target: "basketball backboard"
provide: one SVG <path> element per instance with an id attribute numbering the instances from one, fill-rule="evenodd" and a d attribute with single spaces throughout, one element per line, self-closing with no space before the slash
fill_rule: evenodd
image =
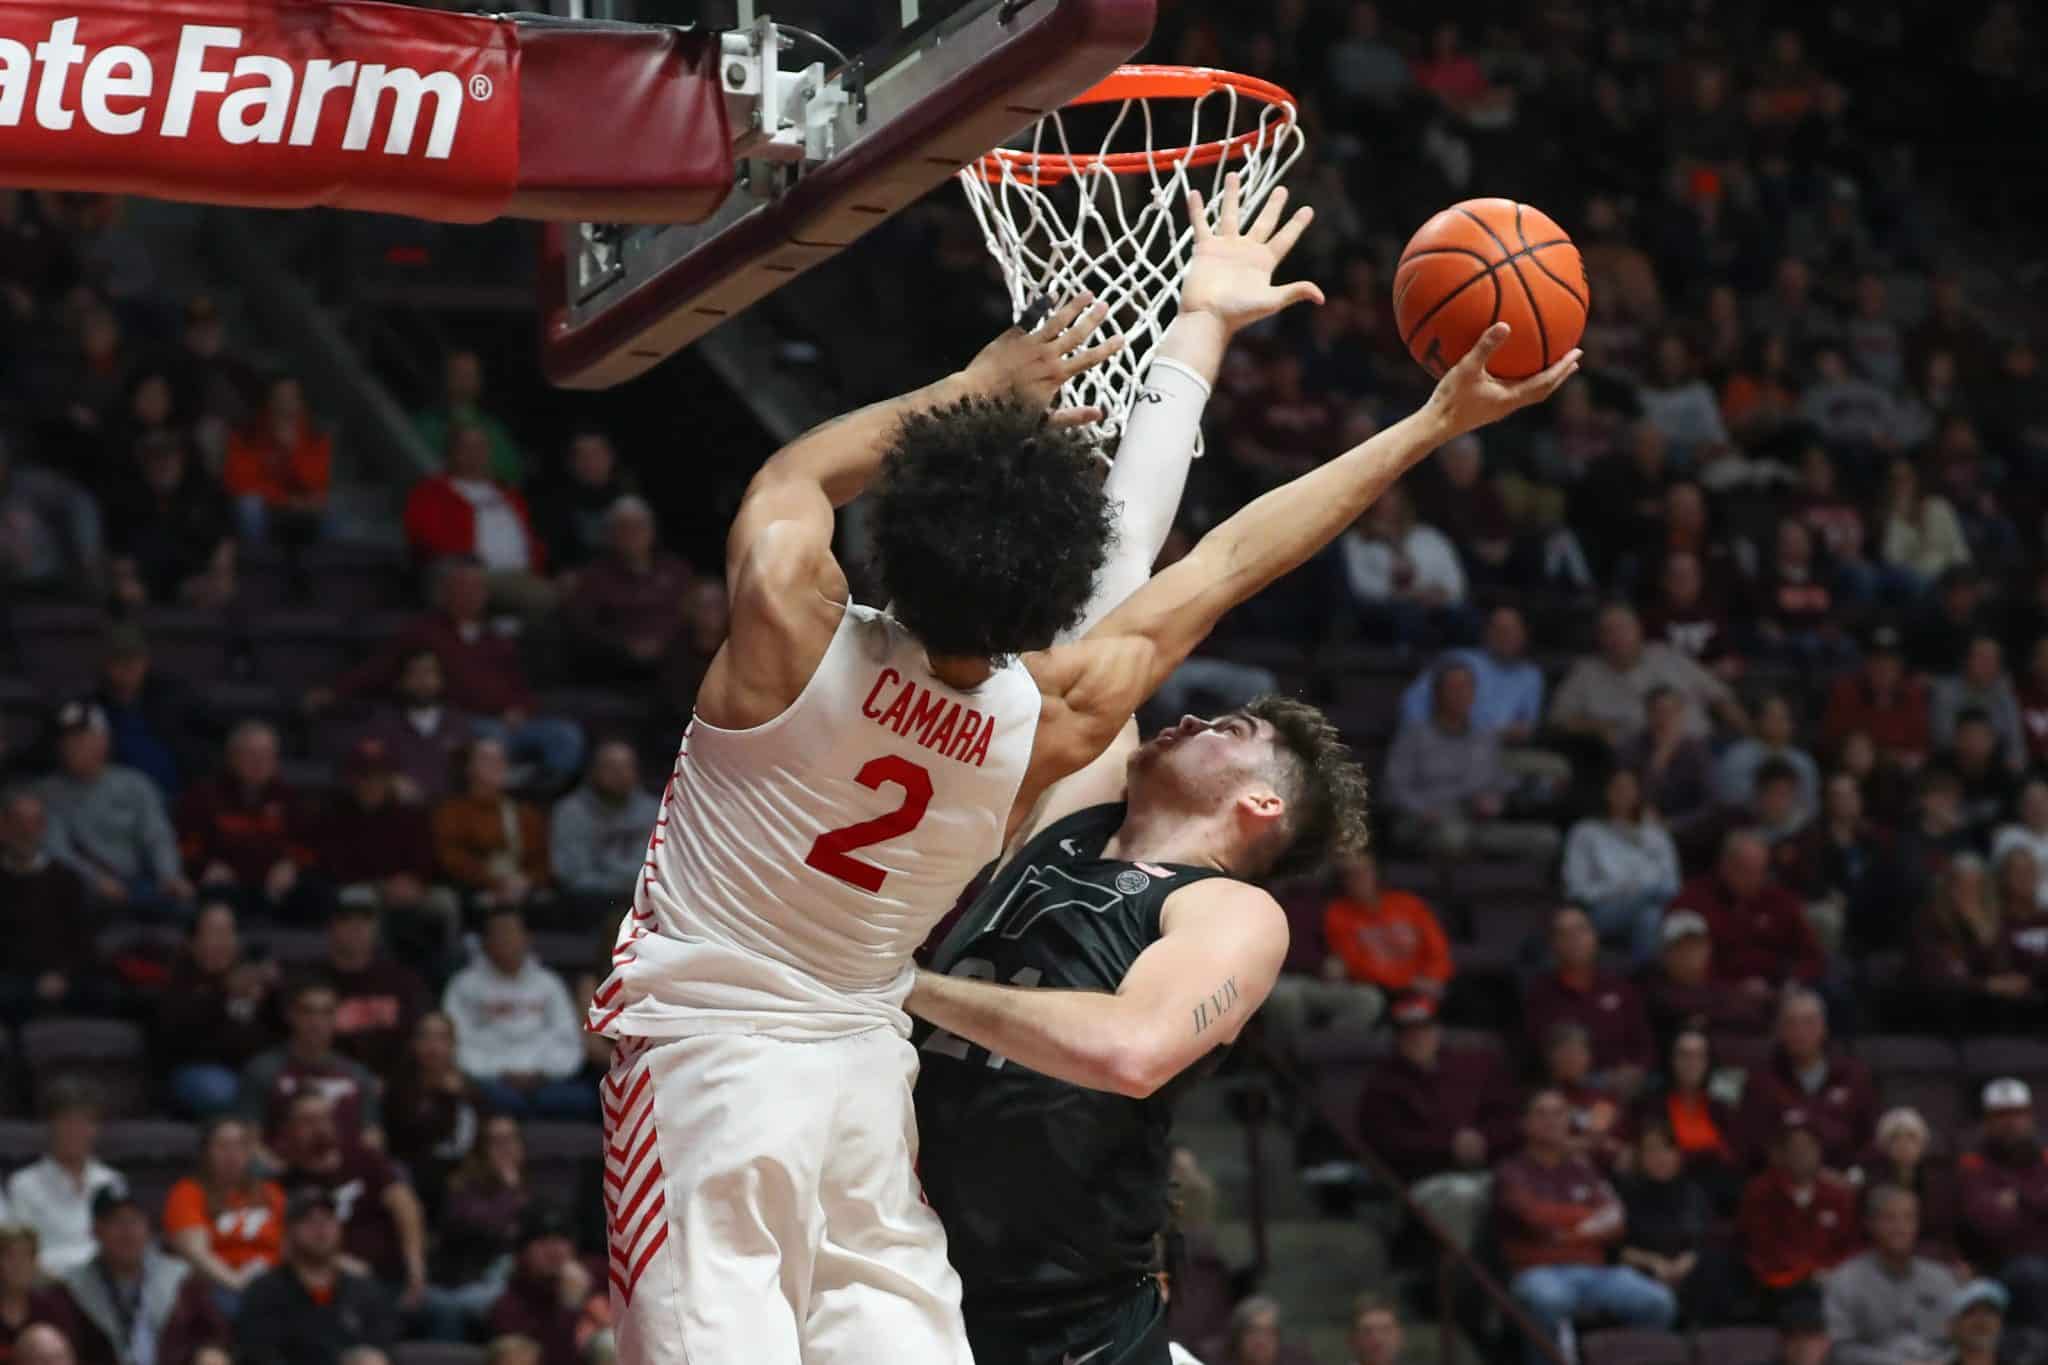
<path id="1" fill-rule="evenodd" d="M 586 223 L 551 224 L 546 231 L 541 280 L 544 366 L 554 383 L 596 389 L 630 379 L 843 247 L 950 178 L 958 169 L 1086 90 L 1135 53 L 1151 34 L 1154 0 L 734 0 L 735 27 L 725 34 L 724 72 L 737 168 L 735 191 L 712 217 L 698 224 L 655 227 Z M 626 3 L 587 12 L 575 0 L 579 17 L 641 19 Z"/>

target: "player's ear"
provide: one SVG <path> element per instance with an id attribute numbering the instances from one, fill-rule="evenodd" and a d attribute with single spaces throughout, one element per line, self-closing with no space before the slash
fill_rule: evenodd
<path id="1" fill-rule="evenodd" d="M 1246 789 L 1238 798 L 1238 807 L 1240 814 L 1262 826 L 1271 826 L 1286 814 L 1286 801 L 1272 787 L 1262 784 L 1256 784 Z"/>

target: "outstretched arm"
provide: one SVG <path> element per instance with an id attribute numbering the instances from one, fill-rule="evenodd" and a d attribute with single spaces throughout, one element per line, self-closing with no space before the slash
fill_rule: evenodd
<path id="1" fill-rule="evenodd" d="M 1239 180 L 1234 173 L 1226 178 L 1217 227 L 1198 236 L 1176 314 L 1152 355 L 1143 388 L 1128 419 L 1104 490 L 1117 509 L 1117 536 L 1081 622 L 1062 639 L 1079 639 L 1103 620 L 1147 581 L 1175 520 L 1202 415 L 1228 345 L 1243 328 L 1301 302 L 1322 303 L 1322 293 L 1312 282 L 1273 285 L 1273 274 L 1314 217 L 1305 207 L 1280 226 L 1289 194 L 1276 187 L 1249 230 L 1239 231 Z M 1122 798 L 1126 760 L 1140 738 L 1132 720 L 1113 743 L 1084 768 L 1050 786 L 1013 837 L 1019 844 L 1072 811 Z M 1190 218 L 1207 226 L 1201 195 L 1189 194 Z"/>
<path id="2" fill-rule="evenodd" d="M 906 1007 L 910 1012 L 1015 1063 L 1067 1083 L 1142 1098 L 1150 1095 L 1215 1047 L 1232 1042 L 1271 989 L 1289 945 L 1285 914 L 1271 896 L 1245 883 L 1212 878 L 1174 893 L 1162 911 L 1162 935 L 1138 957 L 1115 993 L 1017 987 L 920 971 Z"/>
<path id="3" fill-rule="evenodd" d="M 1200 193 L 1188 194 L 1188 212 L 1198 229 L 1176 316 L 1149 359 L 1144 384 L 1130 413 L 1104 491 L 1117 509 L 1118 539 L 1098 577 L 1095 592 L 1081 623 L 1064 638 L 1080 639 L 1147 580 L 1172 527 L 1194 453 L 1200 420 L 1228 345 L 1242 329 L 1300 302 L 1322 303 L 1321 289 L 1309 281 L 1274 286 L 1272 276 L 1313 219 L 1312 210 L 1303 208 L 1281 226 L 1289 192 L 1283 187 L 1274 189 L 1254 223 L 1239 230 L 1240 181 L 1235 172 L 1226 178 L 1217 229 L 1209 231 Z"/>
<path id="4" fill-rule="evenodd" d="M 1576 349 L 1540 375 L 1510 384 L 1488 374 L 1484 365 L 1509 335 L 1506 324 L 1495 324 L 1439 384 L 1423 407 L 1331 461 L 1258 498 L 1212 530 L 1187 556 L 1158 575 L 1102 622 L 1079 649 L 1101 641 L 1128 641 L 1117 654 L 1137 672 L 1107 682 L 1109 693 L 1147 696 L 1204 639 L 1222 615 L 1297 567 L 1338 536 L 1402 474 L 1445 442 L 1550 396 L 1578 367 Z"/>

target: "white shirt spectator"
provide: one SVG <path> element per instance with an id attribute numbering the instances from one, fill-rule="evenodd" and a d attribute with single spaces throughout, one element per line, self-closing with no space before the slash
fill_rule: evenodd
<path id="1" fill-rule="evenodd" d="M 15 1172 L 6 1185 L 6 1201 L 12 1221 L 32 1227 L 37 1233 L 39 1249 L 38 1265 L 46 1276 L 57 1277 L 89 1262 L 98 1251 L 92 1233 L 91 1208 L 94 1200 L 103 1190 L 126 1191 L 125 1180 L 118 1172 L 96 1159 L 87 1158 L 81 1179 L 76 1179 L 52 1157 L 47 1156 Z"/>
<path id="2" fill-rule="evenodd" d="M 1413 576 L 1401 591 L 1408 595 L 1434 588 L 1440 591 L 1446 604 L 1464 601 L 1467 589 L 1466 578 L 1453 543 L 1434 527 L 1418 524 L 1410 527 L 1397 544 L 1349 532 L 1341 543 L 1348 583 L 1353 594 L 1362 601 L 1382 601 L 1398 596 L 1394 580 L 1398 550 L 1413 569 Z"/>
<path id="3" fill-rule="evenodd" d="M 488 570 L 526 571 L 532 567 L 532 556 L 526 530 L 510 501 L 497 485 L 487 480 L 451 479 L 452 486 L 472 507 L 475 518 L 475 547 L 477 556 Z"/>
<path id="4" fill-rule="evenodd" d="M 458 1068 L 479 1079 L 492 1079 L 509 1074 L 539 1074 L 557 1080 L 573 1076 L 582 1065 L 582 1020 L 561 977 L 529 956 L 516 974 L 507 975 L 486 958 L 480 956 L 453 976 L 444 995 L 443 1008 L 456 1026 Z"/>

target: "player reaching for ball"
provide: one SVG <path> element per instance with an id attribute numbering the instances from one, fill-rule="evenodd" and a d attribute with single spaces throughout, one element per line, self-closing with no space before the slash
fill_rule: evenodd
<path id="1" fill-rule="evenodd" d="M 753 480 L 727 543 L 732 632 L 709 669 L 648 849 L 647 870 L 592 1010 L 591 1027 L 620 1041 L 605 1089 L 610 1266 L 622 1362 L 970 1361 L 940 1222 L 918 1196 L 910 1089 L 917 1065 L 902 1004 L 914 979 L 909 956 L 971 876 L 1024 826 L 1050 785 L 1093 761 L 1220 616 L 1332 541 L 1390 480 L 1440 443 L 1550 394 L 1574 363 L 1516 385 L 1486 375 L 1483 352 L 1448 376 L 1424 409 L 1339 459 L 1246 507 L 1076 641 L 1054 639 L 1081 624 L 1093 582 L 1141 584 L 1166 529 L 1133 525 L 1110 558 L 1114 504 L 1146 443 L 1190 444 L 1194 431 L 1132 419 L 1104 494 L 1087 437 L 1042 415 L 1054 388 L 1103 349 L 1082 350 L 1102 315 L 1071 302 L 1031 337 L 1008 332 L 958 378 L 824 426 L 775 455 Z M 1213 233 L 1203 228 L 1183 292 L 1183 342 L 1217 355 L 1234 331 L 1319 291 L 1270 279 L 1309 221 L 1305 210 L 1283 224 L 1284 195 L 1241 231 L 1232 180 Z M 854 605 L 831 549 L 832 511 L 879 474 L 873 516 L 879 577 L 894 605 L 885 613 Z M 1276 793 L 1252 834 L 1257 857 L 1278 851 L 1304 817 Z M 1150 380 L 1169 387 L 1215 367 L 1162 351 Z"/>

